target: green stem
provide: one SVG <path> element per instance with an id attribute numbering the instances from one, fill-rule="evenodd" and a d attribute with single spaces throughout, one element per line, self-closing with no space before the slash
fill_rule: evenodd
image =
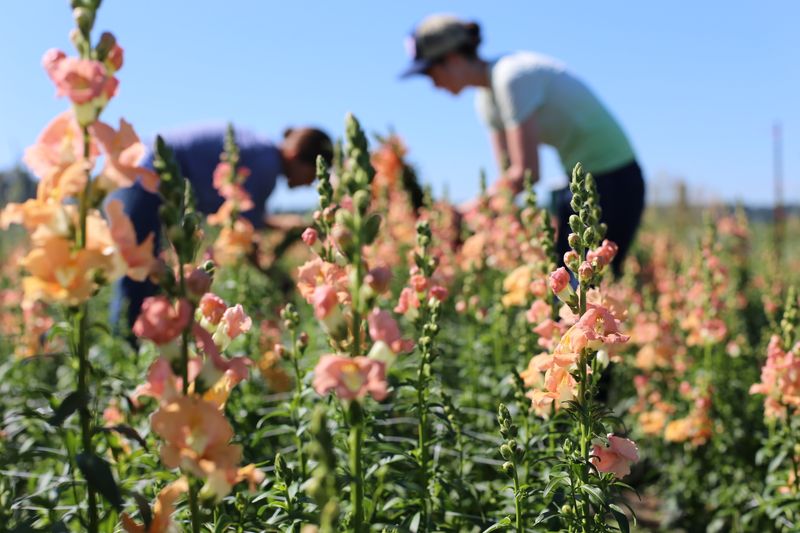
<path id="1" fill-rule="evenodd" d="M 86 342 L 87 318 L 87 304 L 81 304 L 75 316 L 75 327 L 77 334 L 76 350 L 79 364 L 78 373 L 78 390 L 83 400 L 79 409 L 79 414 L 81 430 L 81 440 L 84 453 L 90 454 L 94 453 L 92 445 L 91 428 L 92 415 L 89 409 L 89 389 L 88 378 L 89 366 Z M 87 497 L 89 524 L 88 529 L 89 533 L 97 533 L 99 525 L 96 491 L 91 483 L 87 482 Z"/>
<path id="2" fill-rule="evenodd" d="M 517 533 L 524 533 L 524 527 L 523 522 L 521 505 L 522 501 L 522 495 L 520 489 L 519 477 L 517 473 L 516 465 L 515 463 L 514 478 L 514 486 L 515 508 L 515 525 Z"/>
<path id="3" fill-rule="evenodd" d="M 590 415 L 591 399 L 587 393 L 588 389 L 587 359 L 588 355 L 586 350 L 582 350 L 579 357 L 578 368 L 579 373 L 578 402 L 580 406 L 580 445 L 582 461 L 580 471 L 581 483 L 588 484 L 589 479 L 589 443 L 591 439 Z M 586 532 L 591 531 L 591 504 L 585 493 L 582 497 L 582 531 Z M 587 309 L 587 293 L 585 285 L 581 283 L 579 287 L 579 317 L 583 316 Z"/>
<path id="4" fill-rule="evenodd" d="M 184 396 L 188 396 L 189 386 L 188 366 L 189 362 L 189 340 L 191 323 L 182 331 L 181 338 L 181 351 L 182 391 Z M 200 511 L 199 510 L 196 480 L 191 478 L 188 496 L 191 517 L 192 533 L 200 533 L 201 529 Z M 180 295 L 186 295 L 186 284 L 183 261 L 178 260 L 178 264 Z M 194 309 L 192 309 L 192 316 L 194 313 Z"/>
<path id="5" fill-rule="evenodd" d="M 349 453 L 351 476 L 351 501 L 353 516 L 352 521 L 354 533 L 362 533 L 364 529 L 364 514 L 363 503 L 364 495 L 362 461 L 363 419 L 363 415 L 360 404 L 355 400 L 351 405 L 351 426 L 349 438 Z"/>
<path id="6" fill-rule="evenodd" d="M 428 456 L 427 433 L 427 388 L 425 383 L 425 379 L 427 355 L 423 349 L 421 357 L 418 373 L 417 396 L 418 424 L 418 448 L 420 479 L 420 493 L 421 513 L 422 523 L 427 525 L 428 521 L 428 501 L 429 497 L 428 486 Z"/>
<path id="7" fill-rule="evenodd" d="M 77 387 L 82 399 L 79 412 L 82 446 L 85 454 L 93 454 L 91 427 L 92 423 L 92 417 L 89 407 L 89 368 L 87 338 L 88 324 L 88 303 L 82 303 L 74 314 L 74 328 L 76 339 L 74 344 L 75 354 L 78 360 L 78 366 Z M 85 249 L 87 241 L 86 229 L 89 195 L 91 188 L 91 180 L 90 171 L 87 166 L 86 175 L 86 184 L 79 199 L 79 219 L 76 234 L 76 244 L 79 249 Z M 90 533 L 97 533 L 99 524 L 96 493 L 94 487 L 87 481 L 87 498 Z M 83 136 L 83 151 L 85 161 L 89 161 L 91 136 L 86 125 L 82 128 Z"/>
<path id="8" fill-rule="evenodd" d="M 297 346 L 297 337 L 296 330 L 292 327 L 291 334 L 291 341 L 292 345 L 291 352 L 291 358 L 295 375 L 295 391 L 293 397 L 291 409 L 291 414 L 295 429 L 295 433 L 294 437 L 297 450 L 297 456 L 302 479 L 305 480 L 307 476 L 307 469 L 304 456 L 303 443 L 300 434 L 300 429 L 301 423 L 299 409 L 302 399 L 303 384 L 302 383 L 302 376 L 299 364 L 299 359 L 300 355 Z"/>

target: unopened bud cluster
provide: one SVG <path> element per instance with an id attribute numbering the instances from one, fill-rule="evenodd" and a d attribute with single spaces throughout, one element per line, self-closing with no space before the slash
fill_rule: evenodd
<path id="1" fill-rule="evenodd" d="M 523 448 L 519 446 L 517 441 L 518 433 L 518 427 L 514 424 L 510 414 L 505 404 L 500 403 L 498 410 L 498 420 L 500 427 L 500 432 L 504 442 L 500 447 L 500 454 L 504 461 L 502 468 L 503 472 L 511 478 L 515 478 L 516 474 L 517 465 L 523 460 L 525 452 Z"/>
<path id="2" fill-rule="evenodd" d="M 159 192 L 163 199 L 159 212 L 160 218 L 165 228 L 165 235 L 174 248 L 182 264 L 191 263 L 194 257 L 200 240 L 201 216 L 196 212 L 194 195 L 189 181 L 184 178 L 176 161 L 173 152 L 160 136 L 156 136 L 154 167 L 160 178 Z"/>

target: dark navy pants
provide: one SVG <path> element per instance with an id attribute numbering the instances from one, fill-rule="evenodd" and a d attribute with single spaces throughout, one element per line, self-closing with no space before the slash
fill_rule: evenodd
<path id="1" fill-rule="evenodd" d="M 597 185 L 600 206 L 602 210 L 601 221 L 607 224 L 607 233 L 605 237 L 618 245 L 619 249 L 612 265 L 615 276 L 621 275 L 623 261 L 630 248 L 640 223 L 645 203 L 645 186 L 641 170 L 637 162 L 633 162 L 608 173 L 593 175 Z M 568 224 L 569 216 L 573 213 L 570 203 L 572 195 L 568 187 L 554 192 L 555 208 L 559 223 L 557 246 L 560 263 L 563 259 L 563 255 L 569 250 L 568 236 L 571 231 Z"/>
<path id="2" fill-rule="evenodd" d="M 161 201 L 159 196 L 145 190 L 137 181 L 132 187 L 115 189 L 107 198 L 106 203 L 114 199 L 122 201 L 125 214 L 130 218 L 135 229 L 138 243 L 144 241 L 151 232 L 155 234 L 154 250 L 157 255 L 160 245 L 160 228 L 159 208 Z M 134 281 L 126 276 L 115 283 L 110 308 L 110 323 L 115 327 L 119 327 L 123 309 L 127 308 L 126 318 L 129 326 L 132 326 L 138 316 L 144 299 L 155 294 L 157 290 L 157 286 L 148 280 L 141 282 Z"/>

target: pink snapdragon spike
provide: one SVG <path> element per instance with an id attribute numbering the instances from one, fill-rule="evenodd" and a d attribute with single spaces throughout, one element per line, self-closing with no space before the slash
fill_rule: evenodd
<path id="1" fill-rule="evenodd" d="M 586 347 L 596 349 L 605 344 L 621 344 L 627 342 L 630 337 L 621 333 L 618 326 L 619 322 L 607 308 L 597 305 L 589 304 L 587 311 L 580 318 L 576 324 L 564 336 L 569 338 L 571 350 L 577 352 Z M 562 342 L 566 342 L 562 337 Z"/>
<path id="2" fill-rule="evenodd" d="M 45 183 L 65 180 L 57 178 L 62 174 L 70 170 L 85 174 L 85 166 L 92 166 L 95 158 L 99 152 L 96 142 L 92 139 L 90 143 L 90 161 L 84 161 L 83 146 L 83 134 L 73 111 L 69 110 L 58 115 L 46 126 L 37 139 L 36 143 L 25 150 L 23 161 L 42 181 L 40 185 L 42 192 L 51 193 L 48 188 L 59 189 L 58 183 L 53 183 L 44 188 Z M 77 191 L 62 191 L 68 194 L 72 194 Z M 55 198 L 60 200 L 62 196 Z"/>
<path id="3" fill-rule="evenodd" d="M 638 448 L 632 440 L 625 438 L 616 436 L 612 434 L 608 434 L 608 445 L 597 445 L 593 448 L 591 461 L 596 468 L 601 472 L 613 473 L 618 478 L 622 478 L 630 473 L 630 465 L 639 460 Z"/>
<path id="4" fill-rule="evenodd" d="M 213 282 L 212 277 L 204 269 L 195 267 L 191 265 L 184 265 L 184 277 L 187 289 L 190 293 L 196 297 L 201 297 L 209 291 Z"/>
<path id="5" fill-rule="evenodd" d="M 448 289 L 440 285 L 436 285 L 430 288 L 430 296 L 442 302 L 446 299 L 449 294 Z"/>
<path id="6" fill-rule="evenodd" d="M 301 237 L 304 243 L 310 247 L 316 243 L 318 239 L 318 233 L 316 229 L 308 227 L 304 230 Z"/>
<path id="7" fill-rule="evenodd" d="M 109 71 L 113 73 L 121 69 L 123 65 L 124 61 L 124 49 L 117 44 L 115 44 L 112 48 L 108 53 L 105 60 L 105 64 Z"/>
<path id="8" fill-rule="evenodd" d="M 163 345 L 177 338 L 188 325 L 191 319 L 191 304 L 182 298 L 175 305 L 165 296 L 147 297 L 143 302 L 141 312 L 133 327 L 133 333 L 139 337 L 148 339 L 159 345 Z"/>
<path id="9" fill-rule="evenodd" d="M 428 281 L 426 277 L 421 274 L 415 274 L 410 277 L 409 284 L 417 293 L 423 292 L 427 289 L 428 285 Z"/>
<path id="10" fill-rule="evenodd" d="M 618 251 L 618 247 L 617 244 L 605 238 L 598 249 L 587 252 L 587 260 L 590 264 L 596 259 L 599 266 L 602 267 L 608 265 L 612 262 Z"/>
<path id="11" fill-rule="evenodd" d="M 107 73 L 104 65 L 98 61 L 67 56 L 62 52 L 55 50 L 48 50 L 43 57 L 42 63 L 56 87 L 58 96 L 66 96 L 75 104 L 79 105 L 87 103 L 102 95 L 106 89 Z"/>
<path id="12" fill-rule="evenodd" d="M 139 398 L 146 396 L 154 398 L 162 403 L 168 403 L 182 395 L 183 378 L 175 375 L 168 360 L 163 357 L 159 357 L 153 362 L 148 370 L 147 381 L 136 387 L 130 396 L 131 401 L 135 407 L 139 405 Z M 194 381 L 199 374 L 202 367 L 202 362 L 199 358 L 195 357 L 189 359 L 187 376 L 190 383 Z"/>
<path id="13" fill-rule="evenodd" d="M 573 294 L 574 292 L 570 283 L 570 274 L 564 267 L 560 267 L 551 273 L 549 277 L 550 285 L 553 292 L 559 299 L 564 300 Z"/>
<path id="14" fill-rule="evenodd" d="M 252 325 L 252 320 L 245 312 L 241 304 L 238 304 L 225 310 L 220 322 L 220 327 L 229 339 L 233 340 L 243 333 L 245 333 L 251 329 Z"/>
<path id="15" fill-rule="evenodd" d="M 379 266 L 370 269 L 365 276 L 364 281 L 375 293 L 380 294 L 388 290 L 392 275 L 391 268 L 384 266 Z"/>
<path id="16" fill-rule="evenodd" d="M 398 324 L 392 316 L 390 312 L 376 308 L 371 311 L 367 317 L 369 333 L 373 341 L 383 341 L 395 354 L 409 351 L 413 349 L 414 343 L 412 340 L 402 340 Z"/>
<path id="17" fill-rule="evenodd" d="M 385 399 L 388 394 L 388 384 L 386 380 L 384 363 L 367 357 L 361 356 L 352 358 L 345 356 L 329 354 L 322 356 L 314 370 L 313 387 L 318 394 L 325 395 L 331 391 L 339 398 L 343 400 L 359 400 L 368 394 L 378 401 Z"/>
<path id="18" fill-rule="evenodd" d="M 409 287 L 404 287 L 399 296 L 397 304 L 394 309 L 395 313 L 405 314 L 412 310 L 418 309 L 420 306 L 419 300 L 414 290 Z"/>
<path id="19" fill-rule="evenodd" d="M 322 285 L 315 288 L 312 298 L 312 304 L 314 308 L 315 317 L 319 320 L 324 320 L 334 311 L 339 304 L 336 291 L 331 285 Z"/>
<path id="20" fill-rule="evenodd" d="M 207 293 L 202 296 L 198 307 L 205 321 L 215 326 L 219 324 L 227 308 L 227 306 L 221 298 L 215 294 L 211 293 Z"/>
<path id="21" fill-rule="evenodd" d="M 206 363 L 203 370 L 204 377 L 208 378 L 208 382 L 213 383 L 222 377 L 222 375 L 227 373 L 231 378 L 231 386 L 234 386 L 248 377 L 249 371 L 252 361 L 245 357 L 234 357 L 230 359 L 226 359 L 220 352 L 219 348 L 214 341 L 210 333 L 198 324 L 194 323 L 192 331 L 197 347 L 206 357 Z"/>
<path id="22" fill-rule="evenodd" d="M 767 359 L 761 370 L 761 381 L 751 386 L 749 390 L 750 394 L 762 394 L 766 395 L 764 403 L 765 415 L 770 418 L 785 418 L 787 413 L 787 406 L 791 406 L 795 409 L 800 408 L 800 344 L 787 352 L 781 345 L 781 338 L 777 335 L 773 335 L 767 348 Z"/>

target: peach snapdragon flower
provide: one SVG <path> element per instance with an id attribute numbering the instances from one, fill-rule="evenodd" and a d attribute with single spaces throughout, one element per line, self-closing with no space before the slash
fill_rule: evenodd
<path id="1" fill-rule="evenodd" d="M 196 397 L 181 397 L 170 403 L 162 406 L 152 415 L 151 422 L 152 430 L 163 439 L 160 452 L 161 461 L 169 468 L 177 468 L 207 481 L 203 491 L 219 500 L 229 493 L 239 474 L 238 464 L 242 456 L 242 446 L 228 443 L 233 436 L 233 431 L 228 421 L 215 404 Z"/>
<path id="2" fill-rule="evenodd" d="M 761 381 L 751 386 L 749 390 L 750 394 L 762 394 L 766 396 L 764 402 L 765 415 L 770 418 L 786 418 L 787 407 L 800 408 L 800 343 L 796 344 L 791 350 L 784 350 L 779 335 L 772 335 L 767 350 L 767 358 L 761 372 Z"/>
<path id="3" fill-rule="evenodd" d="M 127 265 L 127 276 L 136 281 L 144 281 L 148 277 L 155 262 L 154 249 L 154 233 L 150 233 L 142 242 L 138 244 L 135 229 L 130 219 L 124 212 L 122 202 L 118 200 L 113 200 L 107 204 L 105 209 L 109 224 L 110 236 Z"/>
<path id="4" fill-rule="evenodd" d="M 213 253 L 215 261 L 222 266 L 235 264 L 252 252 L 255 241 L 255 230 L 252 224 L 248 220 L 241 218 L 237 218 L 232 226 L 226 226 L 221 229 L 218 237 L 213 246 Z"/>
<path id="5" fill-rule="evenodd" d="M 98 149 L 94 140 L 90 138 L 90 160 L 84 160 L 83 134 L 74 113 L 70 110 L 57 115 L 41 132 L 35 144 L 25 150 L 23 160 L 32 172 L 41 179 L 36 197 L 42 200 L 49 198 L 60 201 L 66 197 L 78 195 L 86 186 L 86 170 L 94 165 L 94 159 L 98 154 Z"/>
<path id="6" fill-rule="evenodd" d="M 91 132 L 98 143 L 105 157 L 105 164 L 98 179 L 102 182 L 104 190 L 110 190 L 117 187 L 129 187 L 139 178 L 143 187 L 150 192 L 157 193 L 158 189 L 159 177 L 155 172 L 140 166 L 146 152 L 146 147 L 140 140 L 130 123 L 121 118 L 118 130 L 102 122 L 95 122 L 91 127 Z"/>
<path id="7" fill-rule="evenodd" d="M 503 281 L 503 289 L 505 293 L 502 297 L 501 302 L 505 307 L 520 306 L 526 305 L 531 296 L 530 287 L 533 275 L 533 267 L 529 265 L 522 265 L 510 272 Z"/>
<path id="8" fill-rule="evenodd" d="M 165 296 L 147 297 L 143 302 L 141 312 L 133 327 L 133 333 L 139 337 L 148 339 L 159 345 L 164 345 L 177 338 L 189 324 L 191 319 L 191 305 L 186 299 L 181 299 L 175 304 Z"/>
<path id="9" fill-rule="evenodd" d="M 592 453 L 591 463 L 601 472 L 609 472 L 614 474 L 618 478 L 622 478 L 630 473 L 630 465 L 639 460 L 638 448 L 632 440 L 625 438 L 616 436 L 612 434 L 607 434 L 608 444 L 604 445 L 599 444 L 594 446 Z"/>
<path id="10" fill-rule="evenodd" d="M 89 299 L 97 287 L 95 280 L 95 273 L 103 271 L 108 266 L 108 259 L 100 251 L 88 249 L 74 250 L 71 242 L 63 238 L 51 238 L 42 245 L 32 249 L 20 263 L 31 275 L 22 279 L 25 301 L 42 300 L 48 302 L 77 305 Z"/>
<path id="11" fill-rule="evenodd" d="M 172 519 L 172 515 L 175 510 L 175 502 L 180 495 L 188 491 L 188 481 L 184 476 L 164 487 L 159 493 L 154 504 L 150 525 L 148 526 L 136 523 L 131 516 L 126 513 L 122 513 L 121 518 L 122 527 L 128 533 L 172 533 L 178 530 L 178 526 Z"/>
<path id="12" fill-rule="evenodd" d="M 297 286 L 301 295 L 308 303 L 312 303 L 313 295 L 317 286 L 328 284 L 336 290 L 337 297 L 340 303 L 345 304 L 349 303 L 350 299 L 347 270 L 345 268 L 335 264 L 324 261 L 321 258 L 317 257 L 308 261 L 299 267 L 297 273 Z"/>
<path id="13" fill-rule="evenodd" d="M 384 363 L 368 357 L 360 356 L 352 358 L 344 356 L 328 354 L 322 356 L 314 370 L 313 387 L 318 394 L 325 395 L 332 390 L 341 400 L 359 400 L 368 394 L 378 401 L 385 399 L 388 394 L 388 384 L 386 380 Z"/>

